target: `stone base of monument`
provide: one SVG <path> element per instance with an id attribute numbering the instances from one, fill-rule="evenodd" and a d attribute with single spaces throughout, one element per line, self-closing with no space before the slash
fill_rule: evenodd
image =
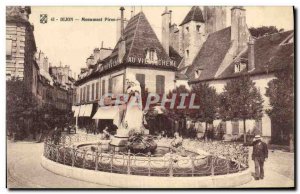
<path id="1" fill-rule="evenodd" d="M 113 137 L 109 144 L 113 149 L 113 150 L 118 152 L 121 151 L 123 152 L 126 151 L 126 147 L 128 140 L 128 130 L 117 130 L 117 134 Z"/>

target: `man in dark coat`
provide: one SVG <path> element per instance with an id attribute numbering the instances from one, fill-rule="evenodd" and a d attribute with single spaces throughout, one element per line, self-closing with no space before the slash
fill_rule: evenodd
<path id="1" fill-rule="evenodd" d="M 253 147 L 252 160 L 254 160 L 255 166 L 255 180 L 263 179 L 264 177 L 264 163 L 266 158 L 268 158 L 268 151 L 267 144 L 263 142 L 260 135 L 256 135 L 254 138 L 253 143 Z"/>

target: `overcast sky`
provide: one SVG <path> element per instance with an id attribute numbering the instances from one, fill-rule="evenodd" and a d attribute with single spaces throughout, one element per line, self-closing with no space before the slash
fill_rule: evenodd
<path id="1" fill-rule="evenodd" d="M 38 49 L 43 51 L 53 65 L 58 65 L 60 61 L 65 65 L 70 65 L 73 72 L 79 73 L 81 67 L 85 67 L 86 58 L 90 55 L 95 47 L 101 47 L 101 41 L 104 41 L 104 47 L 114 47 L 116 43 L 116 21 L 104 21 L 107 18 L 115 19 L 120 16 L 119 7 L 33 7 L 30 17 L 30 21 L 34 26 L 34 30 L 35 38 Z M 248 27 L 268 26 L 273 25 L 286 30 L 293 29 L 293 7 L 245 7 L 246 11 L 246 19 Z M 159 39 L 161 39 L 161 14 L 166 7 L 142 7 L 135 6 L 135 13 L 138 13 L 142 9 Z M 168 7 L 172 11 L 172 23 L 180 24 L 191 7 Z M 103 18 L 103 21 L 94 22 L 82 22 L 81 17 L 90 18 Z M 40 24 L 40 14 L 48 14 L 48 24 Z M 72 17 L 80 20 L 71 22 L 60 22 L 60 17 Z M 130 17 L 131 7 L 125 7 L 125 16 L 128 20 Z M 230 25 L 230 7 L 227 7 L 227 26 Z M 54 16 L 58 21 L 53 22 L 49 20 Z"/>

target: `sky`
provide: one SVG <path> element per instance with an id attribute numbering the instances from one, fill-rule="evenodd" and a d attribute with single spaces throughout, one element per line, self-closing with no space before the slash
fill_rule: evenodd
<path id="1" fill-rule="evenodd" d="M 105 48 L 114 48 L 116 41 L 116 27 L 117 25 L 116 18 L 120 17 L 119 7 L 86 7 L 88 6 L 74 7 L 66 6 L 60 7 L 50 6 L 46 7 L 32 6 L 31 9 L 30 21 L 34 26 L 34 32 L 36 43 L 38 50 L 42 50 L 48 58 L 52 65 L 59 65 L 60 61 L 64 65 L 69 65 L 72 71 L 77 74 L 80 72 L 80 68 L 85 67 L 86 58 L 92 54 L 94 48 L 101 47 L 102 40 Z M 246 10 L 246 20 L 248 27 L 270 26 L 274 25 L 279 29 L 292 30 L 294 22 L 293 19 L 293 7 L 244 7 Z M 161 15 L 166 7 L 145 7 L 135 6 L 135 15 L 142 10 L 145 14 L 157 36 L 161 41 Z M 172 23 L 180 24 L 190 9 L 191 7 L 184 6 L 168 7 L 169 10 L 172 10 Z M 40 14 L 47 14 L 48 18 L 48 22 L 44 24 L 40 23 Z M 125 18 L 130 19 L 132 7 L 125 7 Z M 102 18 L 102 21 L 81 21 L 82 17 L 89 18 Z M 230 26 L 230 7 L 227 7 L 227 26 Z M 73 22 L 67 21 L 59 21 L 63 17 L 69 17 L 73 18 Z M 55 21 L 50 20 L 54 17 Z"/>

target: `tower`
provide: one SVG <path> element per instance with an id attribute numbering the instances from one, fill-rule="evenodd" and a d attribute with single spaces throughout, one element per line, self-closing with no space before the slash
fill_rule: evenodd
<path id="1" fill-rule="evenodd" d="M 180 25 L 179 38 L 179 54 L 184 57 L 184 62 L 185 66 L 190 66 L 193 61 L 193 60 L 203 44 L 206 39 L 205 24 L 205 22 L 202 11 L 199 6 L 193 6 Z"/>
<path id="2" fill-rule="evenodd" d="M 165 6 L 165 10 L 162 14 L 162 44 L 164 49 L 169 56 L 170 35 L 170 26 L 171 12 L 167 10 L 169 9 L 166 7 Z"/>
<path id="3" fill-rule="evenodd" d="M 222 6 L 204 6 L 204 17 L 206 28 L 206 33 L 208 34 L 224 29 L 226 26 L 226 7 Z"/>
<path id="4" fill-rule="evenodd" d="M 231 10 L 231 41 L 233 41 L 233 45 L 235 48 L 235 52 L 234 54 L 236 55 L 242 51 L 242 49 L 246 47 L 250 36 L 250 34 L 247 28 L 246 21 L 246 10 L 241 6 L 234 6 Z"/>

